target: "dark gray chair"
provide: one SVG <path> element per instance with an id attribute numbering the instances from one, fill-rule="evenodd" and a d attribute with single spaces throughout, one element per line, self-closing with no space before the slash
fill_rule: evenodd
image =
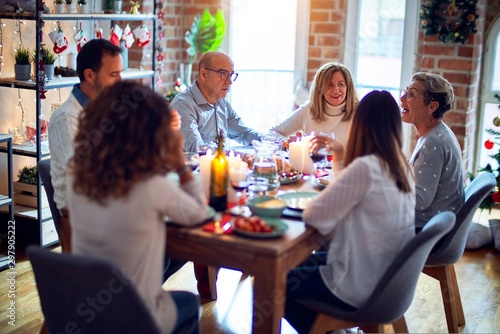
<path id="1" fill-rule="evenodd" d="M 446 235 L 442 239 L 432 251 L 427 260 L 423 269 L 424 273 L 438 280 L 440 284 L 448 329 L 449 333 L 459 333 L 459 326 L 465 325 L 465 318 L 462 305 L 455 271 L 454 264 L 459 261 L 463 254 L 467 238 L 473 217 L 483 199 L 496 187 L 496 179 L 492 173 L 482 173 L 472 181 L 465 190 L 465 202 L 461 209 L 456 213 L 456 223 L 453 229 Z"/>
<path id="2" fill-rule="evenodd" d="M 420 233 L 415 236 L 401 251 L 388 268 L 376 286 L 372 294 L 362 306 L 353 311 L 347 311 L 319 301 L 305 299 L 298 301 L 318 313 L 310 333 L 324 333 L 334 330 L 359 326 L 366 333 L 383 333 L 383 324 L 392 324 L 396 333 L 408 333 L 406 322 L 404 318 L 404 314 L 412 302 L 419 276 L 430 252 L 436 243 L 453 228 L 455 221 L 455 215 L 451 212 L 444 212 L 433 217 Z"/>
<path id="3" fill-rule="evenodd" d="M 32 265 L 40 298 L 42 309 L 49 332 L 54 333 L 73 332 L 98 334 L 119 333 L 160 333 L 156 324 L 133 285 L 128 278 L 123 275 L 122 271 L 109 262 L 94 257 L 82 256 L 65 253 L 55 253 L 32 245 L 27 247 L 27 253 Z M 185 323 L 176 333 L 189 333 L 196 332 L 198 328 L 198 319 Z"/>

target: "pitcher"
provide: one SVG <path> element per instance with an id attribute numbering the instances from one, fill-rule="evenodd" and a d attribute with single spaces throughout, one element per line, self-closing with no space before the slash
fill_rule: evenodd
<path id="1" fill-rule="evenodd" d="M 253 175 L 255 176 L 264 177 L 269 180 L 268 190 L 274 190 L 278 188 L 280 184 L 278 174 L 277 162 L 275 149 L 276 149 L 275 145 L 270 143 L 262 143 L 257 141 L 253 141 L 252 143 L 256 150 L 256 154 L 253 165 Z"/>

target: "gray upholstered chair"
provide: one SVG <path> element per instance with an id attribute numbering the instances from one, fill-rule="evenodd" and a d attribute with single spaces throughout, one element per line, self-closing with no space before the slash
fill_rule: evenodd
<path id="1" fill-rule="evenodd" d="M 461 209 L 456 213 L 456 223 L 454 227 L 436 246 L 432 251 L 423 268 L 423 272 L 439 281 L 444 305 L 447 324 L 449 333 L 459 333 L 459 326 L 465 325 L 465 318 L 461 301 L 454 265 L 462 257 L 465 247 L 467 236 L 471 225 L 472 219 L 480 204 L 484 199 L 496 186 L 496 180 L 493 174 L 489 173 L 483 173 L 474 179 L 465 190 L 465 202 Z"/>
<path id="2" fill-rule="evenodd" d="M 160 333 L 159 329 L 132 283 L 117 267 L 106 261 L 93 257 L 62 253 L 55 253 L 32 245 L 27 247 L 27 253 L 32 265 L 40 298 L 42 309 L 49 332 L 54 333 L 73 332 L 98 334 L 119 333 Z M 198 318 L 185 322 L 175 333 L 196 333 L 198 329 Z"/>
<path id="3" fill-rule="evenodd" d="M 430 252 L 436 243 L 453 228 L 455 221 L 455 215 L 451 212 L 444 212 L 433 217 L 420 233 L 415 236 L 401 251 L 396 257 L 377 284 L 372 294 L 362 306 L 353 311 L 347 311 L 319 301 L 305 299 L 298 302 L 312 309 L 318 313 L 310 332 L 315 334 L 344 328 L 359 327 L 367 333 L 383 333 L 383 324 L 392 324 L 396 333 L 408 333 L 407 326 L 403 315 L 412 302 L 419 276 Z"/>

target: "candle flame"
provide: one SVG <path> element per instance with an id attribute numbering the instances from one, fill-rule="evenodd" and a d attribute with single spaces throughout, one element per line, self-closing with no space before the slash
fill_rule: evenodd
<path id="1" fill-rule="evenodd" d="M 211 151 L 213 150 L 209 149 L 206 151 L 206 155 L 209 156 L 211 156 L 213 152 Z"/>
<path id="2" fill-rule="evenodd" d="M 230 158 L 233 158 L 234 156 L 234 151 L 232 150 L 230 150 L 229 155 Z"/>

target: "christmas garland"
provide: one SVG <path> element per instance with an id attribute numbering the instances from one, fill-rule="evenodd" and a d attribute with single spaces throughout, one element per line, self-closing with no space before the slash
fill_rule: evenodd
<path id="1" fill-rule="evenodd" d="M 420 14 L 420 26 L 424 31 L 426 36 L 434 35 L 439 33 L 438 39 L 444 43 L 455 43 L 460 42 L 463 44 L 468 41 L 468 36 L 477 32 L 475 20 L 478 18 L 477 11 L 477 0 L 431 0 L 421 5 Z M 448 22 L 445 17 L 451 17 L 454 16 L 459 16 L 458 21 L 454 21 Z"/>

